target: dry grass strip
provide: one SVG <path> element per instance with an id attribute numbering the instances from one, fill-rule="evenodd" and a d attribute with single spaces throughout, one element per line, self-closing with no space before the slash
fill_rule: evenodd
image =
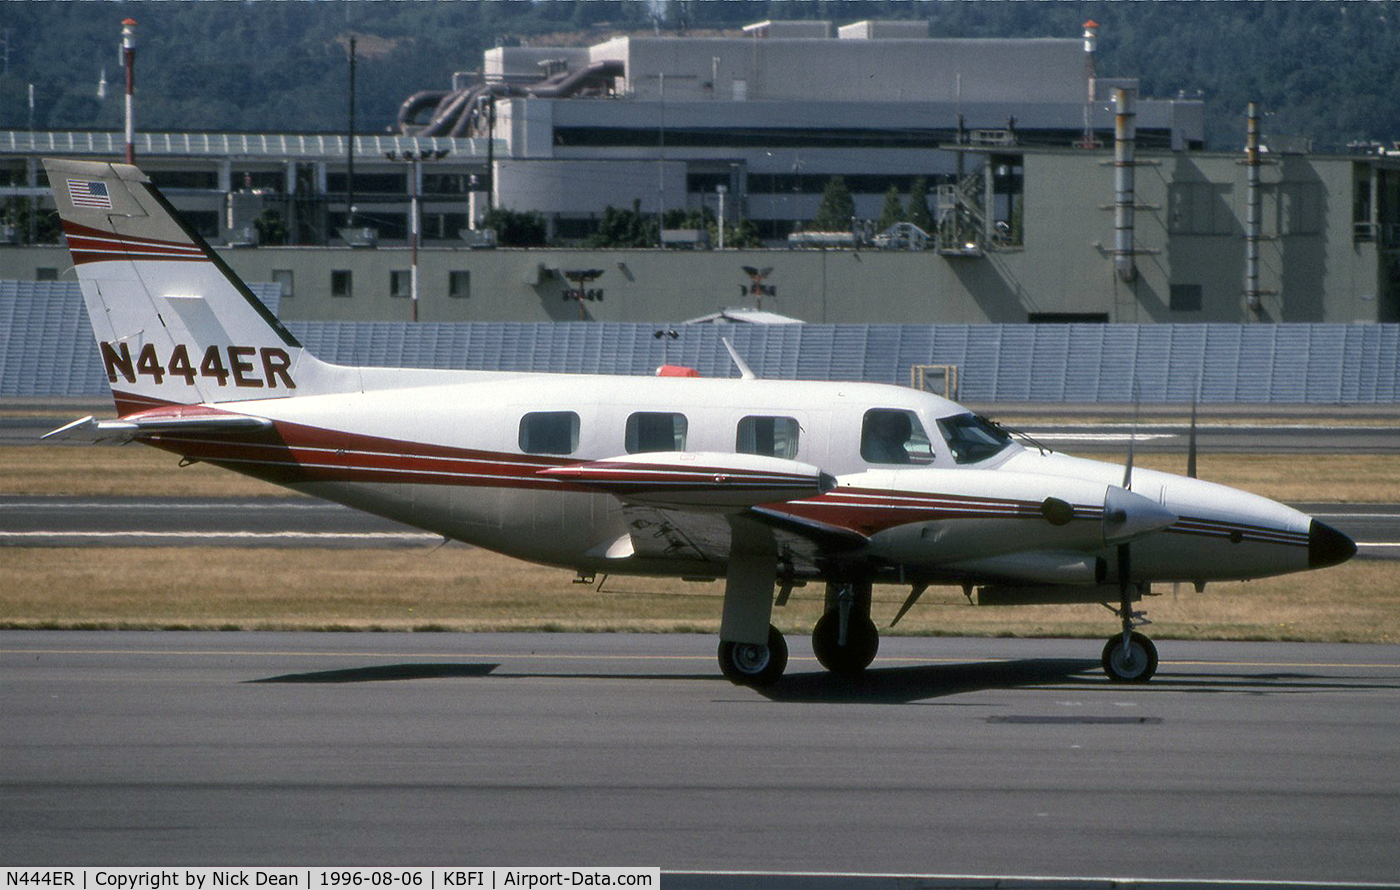
<path id="1" fill-rule="evenodd" d="M 567 571 L 535 566 L 477 549 L 454 545 L 438 549 L 362 550 L 195 548 L 14 548 L 0 551 L 0 627 L 22 628 L 636 631 L 641 632 L 717 631 L 723 584 L 644 578 L 608 578 L 600 585 L 573 584 Z M 1159 638 L 1400 642 L 1400 563 L 1356 560 L 1333 569 L 1243 583 L 1219 583 L 1198 594 L 1189 586 L 1159 585 L 1146 606 L 1154 623 L 1148 632 Z M 957 588 L 932 588 L 895 630 L 910 635 L 1106 636 L 1116 627 L 1114 617 L 1098 605 L 986 608 L 971 607 Z M 796 591 L 789 605 L 775 611 L 775 621 L 785 632 L 806 635 L 820 614 L 823 588 L 814 584 Z M 908 590 L 879 585 L 872 614 L 882 627 L 888 624 Z"/>

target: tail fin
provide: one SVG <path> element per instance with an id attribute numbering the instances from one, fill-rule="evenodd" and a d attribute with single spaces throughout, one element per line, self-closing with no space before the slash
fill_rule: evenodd
<path id="1" fill-rule="evenodd" d="M 122 164 L 45 159 L 44 163 L 118 411 L 123 415 L 155 406 L 241 401 L 326 391 L 340 375 L 328 373 L 334 368 L 313 357 L 197 234 L 189 228 L 137 167 Z"/>

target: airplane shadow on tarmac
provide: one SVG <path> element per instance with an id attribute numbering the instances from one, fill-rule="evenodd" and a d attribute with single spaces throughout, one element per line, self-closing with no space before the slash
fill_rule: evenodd
<path id="1" fill-rule="evenodd" d="M 1271 695 L 1362 689 L 1395 688 L 1394 684 L 1367 678 L 1289 673 L 1226 674 L 1212 673 L 1161 674 L 1150 683 L 1121 686 L 1105 679 L 1096 660 L 1050 658 L 868 669 L 857 677 L 843 677 L 823 671 L 789 673 L 771 686 L 754 691 L 772 702 L 797 703 L 906 704 L 983 691 L 1056 686 L 1159 692 L 1219 694 L 1225 692 Z M 630 682 L 689 680 L 730 684 L 716 673 L 620 673 L 501 671 L 500 663 L 402 663 L 280 675 L 245 681 L 254 684 L 340 684 L 441 679 L 520 678 L 596 679 Z"/>
<path id="2" fill-rule="evenodd" d="M 825 672 L 788 674 L 773 685 L 758 691 L 773 701 L 792 703 L 810 702 L 822 703 L 900 704 L 979 691 L 1090 682 L 1085 674 L 1100 667 L 1097 661 L 1082 659 L 1024 659 L 1020 660 L 868 669 L 856 677 L 844 677 Z"/>

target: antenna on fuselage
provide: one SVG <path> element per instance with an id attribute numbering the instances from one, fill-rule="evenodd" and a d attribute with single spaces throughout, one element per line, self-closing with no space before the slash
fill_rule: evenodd
<path id="1" fill-rule="evenodd" d="M 740 356 L 735 348 L 730 341 L 726 338 L 721 337 L 721 341 L 729 353 L 730 356 L 740 373 L 740 378 L 745 380 L 758 379 L 758 377 Z"/>
<path id="2" fill-rule="evenodd" d="M 1193 393 L 1188 440 L 1187 471 L 1187 476 L 1193 479 L 1198 478 L 1197 471 L 1197 418 L 1200 389 L 1199 379 L 1196 388 Z"/>

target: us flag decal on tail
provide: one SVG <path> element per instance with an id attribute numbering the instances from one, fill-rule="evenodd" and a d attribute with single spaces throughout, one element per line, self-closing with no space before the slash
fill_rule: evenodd
<path id="1" fill-rule="evenodd" d="M 70 197 L 74 206 L 79 207 L 103 209 L 112 209 L 112 203 L 106 184 L 100 181 L 68 179 Z"/>

